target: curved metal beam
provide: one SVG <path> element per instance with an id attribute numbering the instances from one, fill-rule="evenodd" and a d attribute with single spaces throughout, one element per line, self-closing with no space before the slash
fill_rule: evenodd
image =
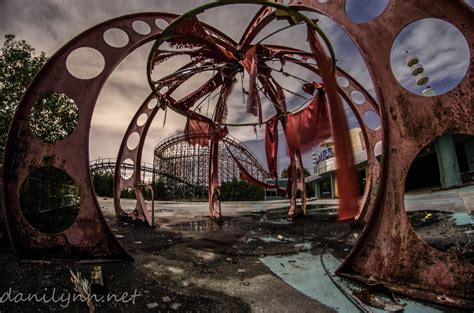
<path id="1" fill-rule="evenodd" d="M 6 225 L 11 243 L 17 256 L 21 259 L 38 259 L 48 257 L 78 259 L 132 259 L 114 236 L 101 212 L 93 190 L 89 170 L 89 135 L 91 120 L 97 98 L 106 80 L 119 63 L 130 53 L 137 48 L 158 37 L 163 31 L 154 24 L 157 19 L 163 19 L 169 22 L 175 19 L 176 15 L 164 13 L 145 13 L 130 15 L 110 20 L 91 28 L 73 39 L 52 56 L 31 83 L 20 103 L 13 119 L 7 141 L 4 162 L 4 180 Z M 21 184 L 33 169 L 45 166 L 53 166 L 66 172 L 75 182 L 80 189 L 81 203 L 78 217 L 70 228 L 58 234 L 47 234 L 39 232 L 29 224 L 22 214 L 19 201 Z M 48 144 L 37 139 L 30 130 L 28 123 L 31 111 L 35 102 L 50 91 L 64 94 L 73 99 L 79 110 L 79 121 L 73 132 L 60 142 Z M 91 47 L 101 54 L 105 61 L 104 68 L 96 77 L 89 79 L 79 79 L 71 74 L 66 65 L 68 56 L 77 49 L 82 47 Z M 122 29 L 128 36 L 129 40 L 127 45 L 121 48 L 109 46 L 103 38 L 104 32 L 112 28 Z M 133 31 L 132 23 L 139 20 L 150 25 L 150 32 L 145 35 Z"/>
<path id="2" fill-rule="evenodd" d="M 439 2 L 435 7 L 431 2 L 412 0 L 391 0 L 383 13 L 373 20 L 362 24 L 353 23 L 345 14 L 344 0 L 335 0 L 324 3 L 308 0 L 290 0 L 289 5 L 299 9 L 306 9 L 321 13 L 331 18 L 342 27 L 358 47 L 371 75 L 379 101 L 382 123 L 384 128 L 381 182 L 377 190 L 370 219 L 354 248 L 339 270 L 338 274 L 367 283 L 369 279 L 374 279 L 395 291 L 409 296 L 442 304 L 474 309 L 474 265 L 451 254 L 437 250 L 429 246 L 416 235 L 408 220 L 404 204 L 405 178 L 412 162 L 421 149 L 439 136 L 451 133 L 461 133 L 474 135 L 474 108 L 472 104 L 473 91 L 470 76 L 466 75 L 460 84 L 448 93 L 432 98 L 415 95 L 402 88 L 389 67 L 392 44 L 399 32 L 406 26 L 419 19 L 437 17 L 454 25 L 464 36 L 470 48 L 471 55 L 474 55 L 474 13 L 461 1 L 453 1 Z"/>

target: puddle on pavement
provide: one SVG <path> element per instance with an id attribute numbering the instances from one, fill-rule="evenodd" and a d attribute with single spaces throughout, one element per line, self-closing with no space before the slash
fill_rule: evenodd
<path id="1" fill-rule="evenodd" d="M 222 229 L 229 228 L 233 226 L 231 218 L 223 218 L 223 222 L 219 224 L 214 221 L 210 219 L 206 219 L 175 224 L 169 225 L 169 227 L 175 230 L 181 231 L 196 232 L 212 232 L 221 231 Z"/>
<path id="2" fill-rule="evenodd" d="M 350 302 L 329 279 L 323 266 L 319 255 L 315 255 L 307 252 L 302 252 L 292 255 L 269 256 L 261 257 L 260 261 L 275 274 L 292 287 L 309 297 L 339 312 L 352 312 L 356 313 L 360 310 Z M 351 291 L 360 290 L 360 286 L 347 280 L 338 277 L 334 274 L 342 262 L 330 254 L 324 254 L 323 257 L 325 265 L 332 277 Z M 405 304 L 404 312 L 411 313 L 433 313 L 442 312 L 432 307 L 411 299 L 401 297 L 402 303 Z M 375 313 L 381 313 L 386 311 L 376 308 L 370 307 L 371 311 Z M 315 279 L 307 279 L 312 276 Z"/>
<path id="3" fill-rule="evenodd" d="M 288 208 L 286 207 L 284 208 L 272 209 L 265 211 L 263 215 L 260 220 L 262 222 L 268 222 L 274 224 L 291 224 L 293 221 L 288 221 L 287 216 L 287 212 Z M 331 215 L 337 214 L 337 206 L 331 205 L 322 204 L 314 205 L 316 204 L 307 205 L 307 215 L 313 215 L 323 213 Z"/>
<path id="4" fill-rule="evenodd" d="M 455 223 L 455 224 L 459 226 L 463 225 L 467 225 L 474 224 L 474 220 L 472 216 L 468 213 L 453 213 L 452 217 L 451 218 Z"/>
<path id="5" fill-rule="evenodd" d="M 324 211 L 324 212 L 328 211 L 332 211 L 337 212 L 338 205 L 328 204 L 308 204 L 307 207 L 308 214 L 315 211 Z"/>

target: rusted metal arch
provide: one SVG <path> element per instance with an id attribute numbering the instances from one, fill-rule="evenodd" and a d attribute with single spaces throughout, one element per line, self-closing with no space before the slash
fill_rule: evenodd
<path id="1" fill-rule="evenodd" d="M 146 221 L 149 226 L 153 225 L 144 200 L 140 186 L 142 167 L 139 162 L 140 161 L 147 132 L 159 108 L 158 102 L 152 93 L 140 107 L 132 119 L 123 138 L 118 157 L 119 162 L 115 162 L 114 199 L 115 208 L 117 217 L 122 220 L 137 220 Z M 242 159 L 245 163 L 258 167 L 256 171 L 262 178 L 269 177 L 269 176 L 253 154 L 244 147 L 234 138 L 229 137 L 224 140 L 232 147 L 238 147 L 237 150 L 242 151 L 246 158 L 250 160 Z M 120 192 L 125 188 L 134 188 L 137 198 L 136 208 L 131 212 L 125 212 L 120 205 Z M 183 177 L 179 177 L 163 170 L 164 169 L 151 169 L 155 175 L 162 176 L 177 182 L 190 186 L 195 186 Z M 185 137 L 177 135 L 165 140 L 161 143 L 162 145 L 169 144 L 165 147 L 161 147 L 161 150 L 185 140 Z M 127 145 L 127 141 L 134 132 L 138 134 L 140 139 L 138 145 L 131 150 Z M 133 173 L 128 179 L 124 179 L 120 174 L 119 168 L 125 167 L 132 169 Z M 139 123 L 139 119 L 145 115 L 147 120 L 143 123 Z M 128 159 L 132 160 L 133 164 L 123 163 Z M 155 152 L 155 157 L 159 150 L 159 143 Z"/>
<path id="2" fill-rule="evenodd" d="M 474 265 L 451 254 L 439 251 L 429 246 L 416 235 L 407 218 L 404 202 L 404 183 L 411 163 L 422 148 L 439 136 L 450 133 L 461 133 L 474 135 L 474 124 L 473 87 L 471 79 L 474 70 L 471 63 L 470 70 L 459 85 L 448 93 L 432 98 L 428 98 L 412 94 L 400 86 L 389 67 L 391 47 L 396 36 L 403 28 L 412 22 L 423 18 L 440 18 L 454 25 L 464 35 L 473 56 L 474 38 L 474 12 L 462 1 L 445 1 L 434 4 L 428 1 L 402 0 L 391 0 L 383 13 L 372 21 L 360 24 L 352 23 L 345 14 L 343 0 L 336 0 L 324 3 L 308 0 L 290 0 L 289 5 L 299 8 L 313 10 L 330 17 L 342 27 L 358 46 L 372 76 L 381 109 L 382 124 L 384 129 L 381 183 L 374 198 L 372 214 L 366 228 L 349 256 L 339 270 L 338 274 L 367 283 L 371 277 L 395 291 L 409 296 L 442 304 L 474 309 Z"/>
<path id="3" fill-rule="evenodd" d="M 57 52 L 45 65 L 32 82 L 19 105 L 11 126 L 6 145 L 4 160 L 4 196 L 6 224 L 10 240 L 17 256 L 22 259 L 59 258 L 86 259 L 132 259 L 116 239 L 107 224 L 101 212 L 91 184 L 88 152 L 90 123 L 97 98 L 106 80 L 118 64 L 132 51 L 160 35 L 162 31 L 155 23 L 158 18 L 171 22 L 177 15 L 162 13 L 144 13 L 130 15 L 110 20 L 89 29 L 72 40 Z M 47 234 L 39 232 L 28 223 L 21 212 L 19 198 L 21 184 L 34 168 L 53 166 L 64 171 L 73 178 L 80 190 L 81 204 L 78 217 L 70 228 L 59 234 Z M 79 112 L 79 121 L 73 132 L 62 141 L 50 144 L 39 141 L 32 133 L 28 125 L 32 105 L 49 91 L 65 94 L 76 102 Z M 79 79 L 71 75 L 66 66 L 66 60 L 69 54 L 79 47 L 93 47 L 105 58 L 105 67 L 99 75 L 91 79 Z M 125 47 L 117 48 L 109 46 L 103 39 L 104 32 L 111 28 L 119 28 L 129 36 L 129 42 Z M 132 22 L 140 20 L 150 25 L 150 32 L 145 35 L 133 31 Z"/>
<path id="4" fill-rule="evenodd" d="M 145 100 L 139 108 L 131 120 L 122 140 L 117 157 L 113 186 L 114 192 L 114 207 L 116 215 L 119 220 L 137 220 L 146 221 L 150 227 L 154 225 L 151 214 L 148 211 L 142 191 L 141 185 L 141 162 L 145 140 L 150 126 L 160 107 L 158 104 L 156 96 L 152 92 Z M 121 191 L 126 188 L 134 188 L 136 199 L 136 208 L 131 212 L 126 212 L 122 209 L 120 199 Z M 124 177 L 120 171 L 121 165 L 128 159 L 132 160 L 134 167 L 131 177 Z M 129 147 L 128 142 L 134 134 L 138 134 L 139 138 L 138 144 L 134 147 Z M 144 123 L 141 122 L 142 117 L 146 118 Z"/>

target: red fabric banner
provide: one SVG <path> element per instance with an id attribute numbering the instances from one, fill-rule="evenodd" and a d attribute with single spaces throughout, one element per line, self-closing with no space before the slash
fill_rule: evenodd
<path id="1" fill-rule="evenodd" d="M 308 152 L 311 148 L 327 139 L 331 136 L 331 125 L 327 106 L 323 89 L 321 85 L 318 84 L 314 86 L 319 92 L 308 106 L 302 111 L 292 114 L 287 115 L 285 133 L 289 149 L 292 150 L 299 148 L 301 153 Z"/>
<path id="2" fill-rule="evenodd" d="M 314 31 L 308 26 L 307 30 L 309 45 L 314 55 L 320 70 L 320 75 L 324 84 L 330 106 L 330 114 L 333 137 L 335 144 L 335 150 L 337 169 L 337 179 L 339 194 L 339 220 L 351 220 L 357 217 L 359 209 L 358 202 L 359 191 L 358 188 L 359 184 L 357 179 L 352 148 L 347 121 L 341 99 L 339 95 L 335 75 L 331 67 L 331 63 Z"/>
<path id="3" fill-rule="evenodd" d="M 208 146 L 209 142 L 210 130 L 210 124 L 206 122 L 196 120 L 188 117 L 187 122 L 185 128 L 186 141 L 191 144 L 195 145 L 197 144 L 203 146 Z"/>
<path id="4" fill-rule="evenodd" d="M 278 178 L 277 165 L 278 138 L 278 123 L 279 119 L 276 115 L 275 117 L 271 119 L 266 123 L 265 136 L 265 147 L 267 162 L 268 167 L 269 171 L 273 177 Z"/>
<path id="5" fill-rule="evenodd" d="M 209 140 L 213 140 L 218 141 L 228 135 L 228 131 L 227 127 L 218 128 L 210 124 L 209 122 L 196 119 L 188 116 L 187 121 L 184 132 L 186 136 L 186 141 L 191 144 L 195 145 L 208 146 L 209 144 Z"/>
<path id="6" fill-rule="evenodd" d="M 258 60 L 256 52 L 256 46 L 254 46 L 247 51 L 244 58 L 241 62 L 244 67 L 249 74 L 249 86 L 247 104 L 247 112 L 252 114 L 259 117 L 259 124 L 262 124 L 262 113 L 261 100 L 258 91 L 257 87 L 258 65 Z"/>

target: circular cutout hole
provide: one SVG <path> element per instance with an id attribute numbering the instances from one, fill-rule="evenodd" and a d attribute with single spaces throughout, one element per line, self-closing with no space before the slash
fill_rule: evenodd
<path id="1" fill-rule="evenodd" d="M 355 104 L 362 105 L 364 104 L 366 100 L 364 95 L 359 91 L 356 90 L 351 92 L 351 98 Z"/>
<path id="2" fill-rule="evenodd" d="M 366 111 L 364 114 L 363 119 L 364 117 L 364 122 L 370 129 L 374 130 L 378 129 L 381 125 L 381 121 L 380 117 L 376 112 L 372 111 Z"/>
<path id="3" fill-rule="evenodd" d="M 74 130 L 78 122 L 79 118 L 78 108 L 74 101 L 65 94 L 49 92 L 34 104 L 29 121 L 30 128 L 33 134 L 43 142 L 52 143 L 59 142 L 71 134 Z"/>
<path id="4" fill-rule="evenodd" d="M 120 200 L 122 210 L 127 213 L 131 213 L 135 210 L 137 203 L 136 198 L 136 194 L 134 188 L 123 188 L 120 194 Z"/>
<path id="5" fill-rule="evenodd" d="M 103 70 L 105 66 L 105 60 L 102 54 L 97 50 L 93 48 L 85 47 L 75 49 L 69 54 L 66 61 L 66 66 L 70 74 L 75 77 L 79 79 L 91 79 L 97 77 Z"/>
<path id="6" fill-rule="evenodd" d="M 157 99 L 153 100 L 151 100 L 148 104 L 148 109 L 153 109 L 157 106 L 159 106 L 159 100 Z"/>
<path id="7" fill-rule="evenodd" d="M 128 137 L 127 142 L 127 147 L 129 150 L 133 150 L 137 148 L 138 145 L 140 140 L 140 135 L 136 132 L 134 132 Z"/>
<path id="8" fill-rule="evenodd" d="M 349 86 L 349 81 L 346 77 L 340 76 L 338 77 L 337 78 L 337 82 L 340 87 L 345 88 Z"/>
<path id="9" fill-rule="evenodd" d="M 357 23 L 364 23 L 373 20 L 383 13 L 389 2 L 389 0 L 346 0 L 345 5 L 345 10 L 346 14 L 351 21 Z"/>
<path id="10" fill-rule="evenodd" d="M 412 162 L 405 179 L 405 195 L 404 200 L 408 218 L 417 235 L 433 248 L 456 254 L 460 257 L 474 263 L 474 248 L 471 244 L 474 240 L 474 220 L 472 216 L 472 202 L 464 200 L 466 195 L 474 191 L 474 149 L 474 135 L 449 134 L 437 138 L 421 150 Z"/>
<path id="11" fill-rule="evenodd" d="M 146 22 L 139 20 L 138 21 L 134 21 L 132 24 L 132 29 L 133 27 L 134 31 L 138 33 L 138 34 L 145 35 L 149 34 L 151 32 L 151 28 L 150 27 Z"/>
<path id="12" fill-rule="evenodd" d="M 80 191 L 74 180 L 65 171 L 52 167 L 44 167 L 35 170 L 26 178 L 21 187 L 20 192 L 20 200 L 21 212 L 29 224 L 34 228 L 42 233 L 53 234 L 64 232 L 73 225 L 79 213 L 80 205 Z"/>
<path id="13" fill-rule="evenodd" d="M 403 28 L 394 41 L 391 50 L 390 60 L 392 71 L 397 80 L 404 88 L 417 95 L 434 96 L 446 93 L 455 88 L 464 78 L 468 70 L 470 62 L 470 52 L 469 47 L 462 33 L 450 23 L 439 19 L 431 18 L 426 18 L 411 23 Z"/>
<path id="14" fill-rule="evenodd" d="M 137 126 L 141 127 L 142 126 L 145 124 L 148 118 L 148 117 L 146 113 L 143 113 L 138 117 L 137 122 Z"/>
<path id="15" fill-rule="evenodd" d="M 120 29 L 116 28 L 112 28 L 105 31 L 103 37 L 105 42 L 110 46 L 116 48 L 121 48 L 126 46 L 129 42 L 129 38 L 128 34 L 124 31 Z"/>
<path id="16" fill-rule="evenodd" d="M 375 144 L 374 149 L 374 154 L 377 158 L 378 157 L 382 155 L 382 141 L 379 141 Z"/>
<path id="17" fill-rule="evenodd" d="M 155 22 L 156 26 L 161 29 L 164 30 L 169 24 L 166 20 L 162 19 L 156 19 Z"/>
<path id="18" fill-rule="evenodd" d="M 134 171 L 134 163 L 132 159 L 128 158 L 122 162 L 121 167 L 121 175 L 122 179 L 126 180 L 130 179 L 133 175 Z"/>

